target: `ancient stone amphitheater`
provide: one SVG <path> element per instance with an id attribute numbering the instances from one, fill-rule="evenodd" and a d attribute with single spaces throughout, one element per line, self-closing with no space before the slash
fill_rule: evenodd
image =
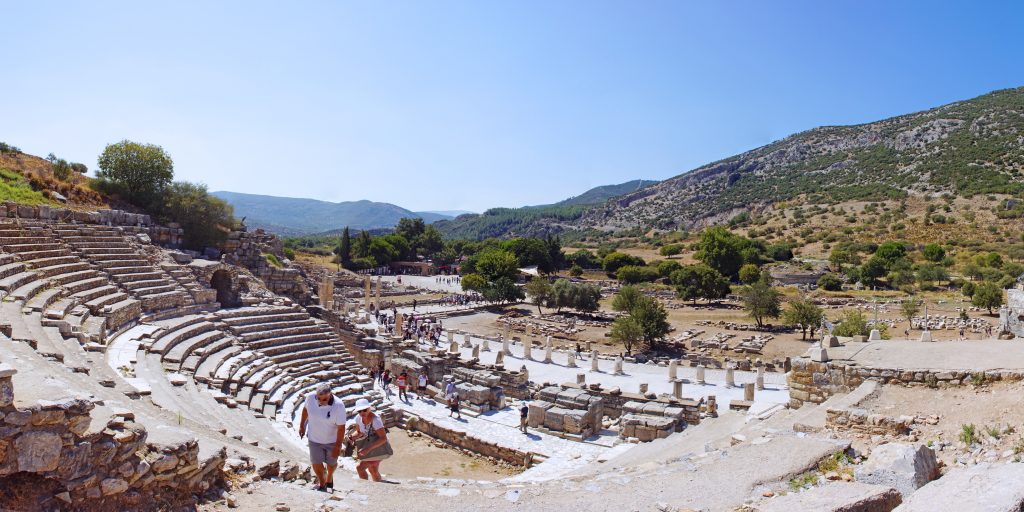
<path id="1" fill-rule="evenodd" d="M 863 478 L 831 478 L 780 497 L 795 481 L 851 448 L 851 430 L 905 441 L 912 420 L 861 415 L 852 408 L 876 392 L 876 380 L 835 383 L 847 370 L 832 363 L 798 360 L 789 378 L 799 380 L 800 408 L 772 407 L 757 413 L 715 409 L 703 401 L 622 392 L 528 381 L 526 372 L 505 370 L 500 363 L 509 347 L 485 364 L 469 336 L 443 353 L 376 336 L 363 313 L 328 315 L 304 299 L 277 294 L 305 288 L 286 270 L 265 268 L 251 258 L 261 252 L 244 236 L 233 236 L 233 249 L 216 260 L 195 259 L 162 247 L 175 245 L 179 230 L 154 225 L 144 216 L 109 211 L 87 213 L 10 206 L 0 225 L 0 508 L 7 510 L 315 510 L 362 508 L 370 510 L 562 510 L 573 507 L 595 510 L 819 510 L 874 511 L 903 510 L 1019 510 L 1024 500 L 1024 464 L 977 465 L 927 484 L 937 473 L 930 447 L 896 449 L 894 466 L 875 468 Z M 293 429 L 302 398 L 321 381 L 331 381 L 347 405 L 364 396 L 374 402 L 389 426 L 418 429 L 464 449 L 542 469 L 495 482 L 424 478 L 375 484 L 342 475 L 330 496 L 310 489 L 306 454 Z M 372 364 L 382 359 L 412 370 L 461 375 L 486 408 L 495 388 L 535 389 L 551 408 L 539 412 L 538 433 L 522 438 L 547 444 L 552 451 L 543 457 L 505 446 L 484 421 L 478 432 L 446 430 L 379 396 L 357 360 Z M 599 395 L 616 414 L 637 419 L 678 409 L 680 421 L 652 442 L 617 442 L 605 447 L 555 430 L 552 412 L 585 398 L 590 409 L 580 416 L 600 431 L 601 416 L 589 418 Z M 988 507 L 962 506 L 981 492 Z M 606 376 L 595 357 L 592 376 Z"/>

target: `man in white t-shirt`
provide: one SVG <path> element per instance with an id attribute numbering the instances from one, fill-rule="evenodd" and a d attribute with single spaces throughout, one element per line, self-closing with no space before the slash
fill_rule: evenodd
<path id="1" fill-rule="evenodd" d="M 321 491 L 333 490 L 333 478 L 345 433 L 346 411 L 343 402 L 333 395 L 330 384 L 324 383 L 317 387 L 316 392 L 307 396 L 300 421 L 299 434 L 300 438 L 304 437 L 307 433 L 311 464 L 317 479 L 317 489 Z"/>

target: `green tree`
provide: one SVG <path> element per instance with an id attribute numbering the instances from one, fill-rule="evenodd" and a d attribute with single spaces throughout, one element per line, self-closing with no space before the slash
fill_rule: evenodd
<path id="1" fill-rule="evenodd" d="M 483 276 L 473 273 L 462 275 L 461 285 L 464 290 L 482 293 L 487 288 L 487 281 Z"/>
<path id="2" fill-rule="evenodd" d="M 873 256 L 860 267 L 860 278 L 862 283 L 868 286 L 876 286 L 878 283 L 878 279 L 886 274 L 886 267 L 883 261 L 879 258 Z"/>
<path id="3" fill-rule="evenodd" d="M 829 257 L 829 261 L 831 269 L 838 272 L 842 270 L 842 265 L 852 263 L 852 255 L 848 250 L 840 248 L 835 248 L 831 250 Z"/>
<path id="4" fill-rule="evenodd" d="M 900 242 L 889 241 L 882 244 L 875 250 L 875 256 L 885 265 L 887 270 L 897 261 L 906 257 L 906 248 L 904 244 Z"/>
<path id="5" fill-rule="evenodd" d="M 751 285 L 741 292 L 741 300 L 745 309 L 750 317 L 754 319 L 758 327 L 762 328 L 764 324 L 764 320 L 768 318 L 778 318 L 781 313 L 781 302 L 782 294 L 773 287 L 763 281 L 759 281 Z"/>
<path id="6" fill-rule="evenodd" d="M 922 254 L 926 260 L 933 262 L 941 262 L 945 258 L 946 252 L 938 243 L 929 243 L 922 250 Z"/>
<path id="7" fill-rule="evenodd" d="M 630 312 L 630 316 L 635 319 L 640 326 L 643 332 L 643 338 L 647 346 L 654 348 L 659 340 L 663 338 L 669 331 L 669 325 L 667 321 L 667 313 L 663 306 L 657 301 L 650 297 L 642 296 Z"/>
<path id="8" fill-rule="evenodd" d="M 817 286 L 827 291 L 842 291 L 842 281 L 839 276 L 833 273 L 826 273 L 819 277 L 817 282 Z"/>
<path id="9" fill-rule="evenodd" d="M 660 277 L 670 277 L 673 272 L 682 268 L 683 266 L 679 262 L 671 260 L 665 260 L 658 263 L 656 267 Z"/>
<path id="10" fill-rule="evenodd" d="M 913 317 L 917 315 L 920 309 L 917 299 L 910 297 L 900 302 L 900 310 L 903 317 L 907 320 L 909 324 L 912 324 Z"/>
<path id="11" fill-rule="evenodd" d="M 815 331 L 820 325 L 824 317 L 823 311 L 813 301 L 803 298 L 790 301 L 783 315 L 783 319 L 787 324 L 800 327 L 802 331 L 802 339 L 806 339 L 809 330 L 812 337 Z"/>
<path id="12" fill-rule="evenodd" d="M 578 278 L 583 275 L 584 271 L 583 267 L 579 266 L 578 264 L 574 264 L 569 271 L 570 276 Z"/>
<path id="13" fill-rule="evenodd" d="M 369 251 L 372 238 L 368 231 L 362 229 L 354 245 L 355 249 L 355 256 L 358 258 L 365 258 L 369 257 Z"/>
<path id="14" fill-rule="evenodd" d="M 602 260 L 589 250 L 581 249 L 567 257 L 567 261 L 571 264 L 577 265 L 585 269 L 596 269 L 602 267 Z"/>
<path id="15" fill-rule="evenodd" d="M 423 255 L 430 258 L 445 248 L 443 238 L 439 230 L 432 225 L 428 225 L 420 235 L 416 244 Z"/>
<path id="16" fill-rule="evenodd" d="M 424 220 L 421 218 L 410 218 L 402 217 L 399 221 L 395 228 L 395 233 L 404 237 L 414 254 L 419 247 L 420 237 L 424 234 L 426 227 Z"/>
<path id="17" fill-rule="evenodd" d="M 724 275 L 732 277 L 737 275 L 741 266 L 744 262 L 744 257 L 742 251 L 744 247 L 739 241 L 739 237 L 722 227 L 714 227 L 703 232 L 700 240 L 695 246 L 696 252 L 694 256 L 700 261 Z"/>
<path id="18" fill-rule="evenodd" d="M 526 284 L 526 292 L 528 299 L 536 305 L 538 309 L 538 314 L 542 314 L 541 305 L 551 303 L 553 295 L 553 287 L 547 278 L 539 277 L 535 277 Z"/>
<path id="19" fill-rule="evenodd" d="M 1003 304 L 1003 290 L 998 287 L 995 283 L 988 282 L 984 282 L 976 286 L 971 303 L 976 307 L 987 309 L 990 316 L 993 312 L 993 309 L 999 307 Z"/>
<path id="20" fill-rule="evenodd" d="M 339 262 L 343 268 L 350 268 L 352 260 L 352 245 L 351 241 L 350 230 L 348 226 L 345 226 L 343 230 L 339 245 L 334 252 L 338 257 Z"/>
<path id="21" fill-rule="evenodd" d="M 635 284 L 643 282 L 652 282 L 658 279 L 660 276 L 657 269 L 645 266 L 640 266 L 628 265 L 619 268 L 616 274 L 616 278 L 623 283 L 631 284 Z"/>
<path id="22" fill-rule="evenodd" d="M 618 252 L 613 252 L 604 257 L 603 262 L 603 270 L 613 277 L 621 267 L 630 265 L 635 266 L 642 266 L 646 264 L 643 259 L 638 257 Z"/>
<path id="23" fill-rule="evenodd" d="M 869 335 L 870 331 L 866 318 L 860 310 L 846 310 L 833 331 L 833 335 L 848 337 L 860 335 Z"/>
<path id="24" fill-rule="evenodd" d="M 738 275 L 741 282 L 745 284 L 751 284 L 757 281 L 761 278 L 761 270 L 756 264 L 747 263 L 740 267 Z"/>
<path id="25" fill-rule="evenodd" d="M 933 263 L 927 263 L 918 266 L 916 273 L 916 278 L 921 289 L 931 289 L 935 283 L 940 283 L 947 282 L 950 276 L 944 268 Z"/>
<path id="26" fill-rule="evenodd" d="M 644 340 L 644 330 L 637 320 L 631 316 L 624 316 L 616 319 L 612 324 L 610 329 L 609 336 L 623 345 L 627 354 L 631 354 L 633 349 Z"/>
<path id="27" fill-rule="evenodd" d="M 680 254 L 684 248 L 682 244 L 670 244 L 662 246 L 659 250 L 659 254 L 663 256 L 671 256 Z"/>
<path id="28" fill-rule="evenodd" d="M 231 205 L 219 198 L 209 195 L 205 185 L 186 182 L 174 182 L 164 190 L 158 216 L 165 223 L 174 222 L 180 224 L 183 229 L 183 245 L 189 249 L 201 251 L 206 247 L 220 246 L 227 238 L 228 233 L 236 225 Z"/>
<path id="29" fill-rule="evenodd" d="M 962 295 L 966 297 L 973 297 L 975 292 L 976 288 L 975 282 L 968 281 L 963 283 L 961 290 Z"/>
<path id="30" fill-rule="evenodd" d="M 644 295 L 636 286 L 622 286 L 613 299 L 612 304 L 612 309 L 616 311 L 629 313 L 631 311 Z"/>
<path id="31" fill-rule="evenodd" d="M 106 183 L 126 200 L 141 207 L 149 207 L 157 202 L 162 192 L 173 182 L 173 160 L 160 146 L 123 140 L 117 143 L 107 145 L 98 160 L 97 178 Z"/>
<path id="32" fill-rule="evenodd" d="M 368 253 L 369 257 L 375 262 L 376 266 L 386 266 L 399 258 L 399 251 L 390 243 L 382 237 L 374 237 L 369 244 Z"/>
<path id="33" fill-rule="evenodd" d="M 709 301 L 724 298 L 731 290 L 728 279 L 717 271 L 704 264 L 697 265 L 687 265 L 672 273 L 670 279 L 676 289 L 677 296 L 684 300 L 692 300 L 695 305 L 698 297 Z"/>

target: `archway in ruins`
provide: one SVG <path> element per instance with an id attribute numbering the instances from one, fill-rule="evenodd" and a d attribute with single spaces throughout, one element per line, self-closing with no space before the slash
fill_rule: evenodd
<path id="1" fill-rule="evenodd" d="M 239 305 L 236 297 L 232 290 L 232 281 L 230 273 L 227 270 L 221 269 L 214 272 L 211 278 L 210 287 L 216 290 L 216 299 L 221 305 L 221 307 L 235 307 Z"/>

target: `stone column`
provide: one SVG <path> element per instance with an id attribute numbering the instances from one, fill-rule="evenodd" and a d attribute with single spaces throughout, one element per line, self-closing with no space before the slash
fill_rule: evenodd
<path id="1" fill-rule="evenodd" d="M 552 345 L 551 338 L 549 335 L 546 339 L 545 352 L 545 356 L 544 363 L 552 363 Z"/>
<path id="2" fill-rule="evenodd" d="M 591 371 L 595 372 L 599 372 L 599 364 L 598 351 L 594 350 L 591 353 Z"/>
<path id="3" fill-rule="evenodd" d="M 471 342 L 471 336 L 469 333 L 465 333 L 464 335 L 463 333 L 463 348 L 470 348 L 473 346 Z"/>
<path id="4" fill-rule="evenodd" d="M 726 387 L 736 387 L 734 376 L 734 370 L 731 366 L 726 368 L 726 372 L 725 376 L 726 384 L 725 382 Z"/>
<path id="5" fill-rule="evenodd" d="M 499 352 L 496 354 L 495 363 L 493 363 L 497 366 L 503 366 L 504 364 L 504 354 L 503 352 Z"/>
<path id="6" fill-rule="evenodd" d="M 648 391 L 648 383 L 640 383 L 639 386 L 639 393 L 642 394 L 646 394 Z"/>
<path id="7" fill-rule="evenodd" d="M 696 380 L 699 385 L 704 385 L 706 381 L 705 378 L 705 368 L 703 364 L 699 364 L 696 369 Z"/>
<path id="8" fill-rule="evenodd" d="M 472 347 L 472 358 L 477 359 L 481 358 L 480 357 L 480 345 L 476 345 Z"/>
<path id="9" fill-rule="evenodd" d="M 490 352 L 489 341 L 489 339 L 485 337 L 482 341 L 482 345 L 481 350 L 485 352 Z"/>
<path id="10" fill-rule="evenodd" d="M 459 353 L 459 347 L 457 343 L 453 341 L 450 343 L 449 352 L 452 353 Z"/>
<path id="11" fill-rule="evenodd" d="M 764 383 L 764 366 L 757 367 L 756 382 L 756 386 L 757 390 L 765 390 Z"/>
<path id="12" fill-rule="evenodd" d="M 716 399 L 715 395 L 707 395 L 706 406 L 707 415 L 711 417 L 717 417 L 717 406 Z"/>
<path id="13" fill-rule="evenodd" d="M 581 386 L 585 385 L 586 380 L 585 378 L 585 374 L 581 373 L 578 373 L 576 377 L 576 383 Z"/>
<path id="14" fill-rule="evenodd" d="M 572 368 L 577 368 L 575 352 L 571 351 L 568 351 L 567 363 L 567 367 Z"/>
<path id="15" fill-rule="evenodd" d="M 508 340 L 512 339 L 511 338 L 510 329 L 510 325 L 511 325 L 510 321 L 508 321 L 504 323 L 504 330 L 503 339 Z"/>
<path id="16" fill-rule="evenodd" d="M 371 280 L 369 276 L 364 276 L 364 308 L 367 312 L 370 310 L 371 300 Z"/>
<path id="17" fill-rule="evenodd" d="M 377 275 L 376 284 L 375 305 L 376 311 L 380 311 L 381 301 L 381 296 L 382 292 L 381 290 L 382 286 L 381 277 Z"/>
<path id="18" fill-rule="evenodd" d="M 524 353 L 524 359 L 528 360 L 532 360 L 532 347 L 533 343 L 531 337 L 526 337 L 523 339 Z"/>
<path id="19" fill-rule="evenodd" d="M 400 336 L 403 330 L 404 314 L 399 312 L 400 313 L 396 313 L 395 324 L 395 333 Z"/>
<path id="20" fill-rule="evenodd" d="M 682 380 L 675 380 L 673 383 L 673 396 L 678 399 L 682 399 L 682 388 L 683 384 Z"/>
<path id="21" fill-rule="evenodd" d="M 505 337 L 502 337 L 502 350 L 501 352 L 505 355 L 510 355 L 512 354 L 510 350 L 510 340 L 507 336 L 503 336 Z"/>
<path id="22" fill-rule="evenodd" d="M 747 383 L 743 385 L 744 391 L 744 400 L 750 402 L 754 400 L 755 387 L 753 383 Z"/>
<path id="23" fill-rule="evenodd" d="M 615 361 L 614 372 L 615 375 L 624 375 L 623 368 L 623 358 L 620 356 L 618 356 Z"/>
<path id="24" fill-rule="evenodd" d="M 678 366 L 678 360 L 674 359 L 669 362 L 669 381 L 671 382 L 677 380 Z"/>
<path id="25" fill-rule="evenodd" d="M 592 350 L 592 341 L 586 341 L 586 350 L 587 352 L 591 352 Z"/>

